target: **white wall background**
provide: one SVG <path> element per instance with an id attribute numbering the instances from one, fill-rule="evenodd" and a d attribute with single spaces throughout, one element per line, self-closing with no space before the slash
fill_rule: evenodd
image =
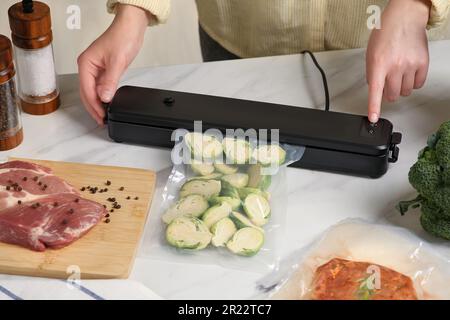
<path id="1" fill-rule="evenodd" d="M 106 12 L 106 0 L 40 0 L 50 5 L 52 12 L 54 40 L 54 46 L 57 70 L 61 74 L 77 72 L 76 61 L 79 54 L 107 28 L 114 17 Z M 192 63 L 201 62 L 201 57 L 198 36 L 198 26 L 196 6 L 194 0 L 172 0 L 172 8 L 171 17 L 166 24 L 150 28 L 147 33 L 144 47 L 131 67 Z M 10 37 L 10 31 L 7 12 L 8 8 L 19 0 L 0 0 L 0 33 Z M 66 21 L 69 16 L 66 12 L 69 5 L 78 5 L 81 9 L 81 30 L 69 30 L 66 26 Z"/>

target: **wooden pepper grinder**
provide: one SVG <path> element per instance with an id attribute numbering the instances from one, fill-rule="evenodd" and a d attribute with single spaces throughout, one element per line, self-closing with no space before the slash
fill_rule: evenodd
<path id="1" fill-rule="evenodd" d="M 21 124 L 19 100 L 17 95 L 15 77 L 15 70 L 13 60 L 12 43 L 6 36 L 0 35 L 0 151 L 10 150 L 21 144 L 23 137 L 22 124 Z"/>
<path id="2" fill-rule="evenodd" d="M 52 43 L 53 38 L 51 26 L 51 18 L 49 6 L 42 2 L 29 0 L 25 0 L 11 6 L 8 11 L 10 27 L 11 28 L 19 80 L 19 94 L 21 102 L 22 110 L 27 113 L 35 115 L 45 115 L 57 110 L 60 104 L 59 91 L 57 84 Z"/>

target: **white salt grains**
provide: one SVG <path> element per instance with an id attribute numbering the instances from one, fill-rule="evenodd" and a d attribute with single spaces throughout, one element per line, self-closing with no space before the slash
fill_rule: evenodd
<path id="1" fill-rule="evenodd" d="M 44 97 L 52 94 L 57 90 L 57 86 L 52 46 L 50 45 L 41 49 L 29 50 L 25 50 L 21 48 L 15 47 L 16 60 L 19 77 L 19 85 L 22 98 Z"/>

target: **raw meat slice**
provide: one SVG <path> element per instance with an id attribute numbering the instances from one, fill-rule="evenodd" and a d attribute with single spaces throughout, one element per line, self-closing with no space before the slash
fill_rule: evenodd
<path id="1" fill-rule="evenodd" d="M 57 249 L 67 246 L 81 237 L 97 224 L 106 213 L 106 209 L 101 204 L 81 198 L 76 189 L 63 180 L 53 175 L 50 169 L 30 163 L 18 161 L 0 164 L 0 242 L 15 244 L 37 251 L 44 251 L 48 248 Z"/>
<path id="2" fill-rule="evenodd" d="M 0 165 L 0 211 L 7 208 L 15 206 L 20 199 L 22 202 L 33 201 L 37 201 L 41 198 L 51 194 L 68 193 L 78 194 L 77 190 L 66 182 L 58 177 L 52 174 L 50 169 L 30 163 L 19 161 L 14 161 Z"/>
<path id="3" fill-rule="evenodd" d="M 51 169 L 32 163 L 21 161 L 9 161 L 0 165 L 0 169 L 6 169 L 10 168 L 19 169 L 28 169 L 33 170 L 38 172 L 40 171 L 44 173 L 51 173 Z"/>
<path id="4" fill-rule="evenodd" d="M 312 297 L 313 300 L 416 300 L 417 296 L 412 281 L 409 277 L 383 266 L 373 264 L 364 262 L 358 262 L 335 258 L 318 268 L 315 275 Z M 378 275 L 372 272 L 369 272 L 370 268 L 379 271 Z M 375 278 L 377 275 L 379 279 L 379 287 L 376 286 Z"/>
<path id="5" fill-rule="evenodd" d="M 40 200 L 39 204 L 30 202 L 1 211 L 0 216 L 0 241 L 8 243 L 21 245 L 37 251 L 43 251 L 47 248 L 58 249 L 68 245 L 82 236 L 99 222 L 105 211 L 104 207 L 100 204 L 89 200 L 83 199 L 76 195 L 68 193 L 49 196 Z"/>

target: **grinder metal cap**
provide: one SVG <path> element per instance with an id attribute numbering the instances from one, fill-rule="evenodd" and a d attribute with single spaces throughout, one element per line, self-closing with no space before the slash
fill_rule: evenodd
<path id="1" fill-rule="evenodd" d="M 47 4 L 37 1 L 23 1 L 13 5 L 8 9 L 9 22 L 12 33 L 12 39 L 14 44 L 18 47 L 25 49 L 37 49 L 45 47 L 51 43 L 53 39 L 51 27 L 51 20 L 50 9 Z"/>
<path id="2" fill-rule="evenodd" d="M 15 74 L 13 59 L 12 45 L 10 40 L 4 35 L 0 35 L 0 84 L 5 82 L 12 78 Z"/>

